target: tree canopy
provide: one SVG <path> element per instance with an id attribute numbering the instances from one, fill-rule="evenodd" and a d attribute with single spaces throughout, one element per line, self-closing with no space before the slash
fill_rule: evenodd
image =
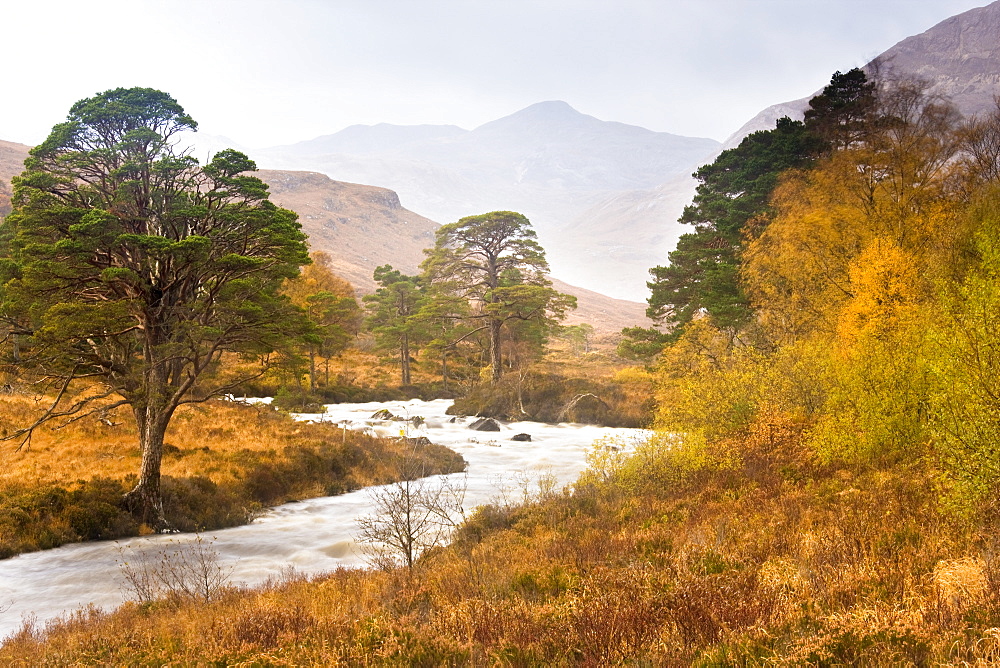
<path id="1" fill-rule="evenodd" d="M 738 273 L 744 234 L 752 224 L 762 225 L 769 212 L 768 200 L 780 173 L 789 168 L 803 165 L 815 152 L 819 144 L 802 123 L 782 118 L 773 130 L 756 132 L 745 138 L 738 147 L 725 151 L 711 164 L 701 167 L 694 175 L 699 182 L 693 202 L 684 209 L 680 222 L 694 226 L 694 231 L 681 236 L 675 250 L 669 254 L 667 266 L 652 267 L 648 316 L 663 323 L 677 334 L 698 312 L 705 311 L 726 328 L 740 328 L 751 315 L 748 300 L 739 282 Z"/>
<path id="2" fill-rule="evenodd" d="M 331 255 L 320 251 L 310 253 L 311 263 L 304 267 L 300 275 L 284 282 L 281 292 L 306 313 L 313 330 L 305 339 L 304 345 L 309 358 L 309 371 L 310 389 L 315 389 L 317 382 L 316 358 L 321 356 L 326 362 L 326 374 L 325 383 L 329 382 L 329 359 L 343 352 L 359 332 L 361 324 L 361 311 L 353 287 L 348 281 L 333 272 Z"/>
<path id="3" fill-rule="evenodd" d="M 373 294 L 365 296 L 363 300 L 367 307 L 369 314 L 365 321 L 367 327 L 375 336 L 377 344 L 384 349 L 391 349 L 399 355 L 401 385 L 411 385 L 410 349 L 411 341 L 420 328 L 420 321 L 417 315 L 425 297 L 425 287 L 419 276 L 408 276 L 395 269 L 390 265 L 382 265 L 374 270 L 373 277 L 380 287 Z"/>
<path id="4" fill-rule="evenodd" d="M 308 259 L 306 243 L 294 213 L 269 203 L 266 184 L 248 173 L 256 167 L 243 153 L 224 150 L 203 166 L 177 147 L 177 132 L 196 129 L 196 123 L 169 94 L 149 88 L 118 88 L 75 103 L 65 122 L 55 126 L 47 139 L 31 151 L 24 172 L 14 180 L 14 211 L 3 223 L 6 278 L 2 294 L 3 315 L 24 341 L 24 364 L 55 384 L 55 400 L 37 422 L 18 433 L 30 437 L 31 430 L 49 419 L 83 415 L 96 399 L 106 400 L 101 407 L 129 405 L 138 428 L 143 460 L 137 483 L 124 502 L 154 528 L 164 527 L 159 485 L 164 433 L 177 406 L 224 393 L 243 378 L 215 384 L 209 378 L 225 352 L 265 361 L 306 327 L 301 311 L 277 293 L 283 280 L 295 276 Z M 74 394 L 71 385 L 76 380 L 88 381 L 100 389 Z"/>
<path id="5" fill-rule="evenodd" d="M 800 426 L 800 446 L 811 459 L 841 467 L 926 467 L 945 500 L 965 514 L 982 502 L 988 524 L 1000 496 L 998 440 L 1000 340 L 997 327 L 1000 194 L 997 183 L 999 107 L 991 115 L 962 122 L 954 106 L 924 81 L 884 79 L 870 87 L 857 75 L 848 80 L 836 77 L 826 93 L 858 100 L 857 112 L 825 127 L 826 151 L 804 166 L 781 173 L 769 197 L 767 225 L 742 239 L 739 280 L 752 308 L 754 334 L 735 343 L 714 317 L 696 319 L 661 356 L 659 371 L 659 424 L 667 430 L 741 442 L 782 418 Z M 812 109 L 833 109 L 836 105 L 823 103 Z"/>
<path id="6" fill-rule="evenodd" d="M 773 129 L 750 134 L 735 148 L 723 151 L 713 163 L 701 167 L 693 176 L 699 181 L 693 202 L 685 208 L 679 222 L 694 226 L 694 231 L 681 236 L 666 265 L 652 268 L 647 316 L 663 325 L 666 331 L 636 329 L 627 332 L 623 352 L 647 351 L 678 337 L 697 314 L 709 315 L 720 328 L 734 335 L 751 322 L 754 313 L 740 274 L 746 244 L 761 233 L 775 214 L 771 201 L 781 175 L 792 169 L 805 169 L 821 156 L 861 141 L 873 127 L 872 118 L 877 102 L 877 88 L 859 68 L 846 73 L 836 72 L 823 92 L 812 99 L 803 122 L 780 118 Z"/>
<path id="7" fill-rule="evenodd" d="M 479 328 L 488 332 L 491 375 L 494 382 L 502 377 L 504 366 L 502 334 L 505 324 L 515 321 L 543 325 L 561 318 L 568 309 L 575 307 L 575 299 L 557 292 L 546 277 L 548 266 L 543 249 L 536 240 L 536 235 L 525 215 L 510 211 L 497 211 L 479 215 L 466 217 L 437 229 L 435 247 L 425 251 L 427 257 L 421 266 L 437 290 L 459 297 L 474 307 L 470 317 L 483 323 Z"/>

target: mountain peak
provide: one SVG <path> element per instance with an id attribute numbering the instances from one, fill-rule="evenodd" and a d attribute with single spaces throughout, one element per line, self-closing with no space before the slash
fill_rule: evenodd
<path id="1" fill-rule="evenodd" d="M 583 115 L 566 102 L 558 100 L 539 102 L 531 105 L 514 115 L 520 114 L 557 117 L 574 116 L 579 116 Z"/>
<path id="2" fill-rule="evenodd" d="M 504 128 L 511 126 L 528 126 L 541 128 L 564 127 L 584 123 L 604 123 L 593 117 L 582 113 L 563 101 L 554 100 L 536 103 L 502 118 L 487 123 L 475 129 L 474 134 L 485 129 Z"/>

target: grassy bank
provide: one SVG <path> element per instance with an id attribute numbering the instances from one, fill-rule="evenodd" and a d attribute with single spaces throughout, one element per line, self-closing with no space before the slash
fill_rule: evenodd
<path id="1" fill-rule="evenodd" d="M 563 422 L 577 422 L 613 427 L 646 427 L 651 423 L 654 410 L 654 375 L 644 369 L 629 366 L 609 354 L 595 354 L 575 357 L 554 353 L 528 370 L 508 372 L 497 384 L 482 383 L 471 388 L 462 396 L 456 399 L 450 412 L 454 414 L 486 416 L 506 420 L 527 420 L 552 423 Z"/>
<path id="2" fill-rule="evenodd" d="M 432 473 L 462 470 L 461 457 L 441 446 L 408 444 L 345 431 L 333 425 L 300 423 L 266 406 L 252 406 L 219 401 L 185 407 L 177 413 L 166 438 L 162 484 L 166 517 L 173 527 L 183 531 L 208 530 L 247 523 L 264 508 L 297 499 L 334 494 L 401 479 L 409 466 Z M 137 535 L 146 531 L 118 503 L 131 486 L 141 458 L 133 426 L 125 412 L 111 412 L 99 418 L 80 420 L 60 430 L 42 429 L 19 451 L 16 442 L 2 443 L 3 470 L 0 474 L 0 556 L 7 557 L 21 552 L 49 548 L 69 542 Z M 36 405 L 32 397 L 13 395 L 0 400 L 0 425 L 25 425 Z"/>
<path id="3" fill-rule="evenodd" d="M 935 484 L 938 475 L 931 461 L 902 468 L 844 468 L 816 463 L 803 445 L 803 425 L 777 415 L 761 416 L 743 437 L 713 444 L 693 441 L 680 445 L 663 436 L 629 458 L 613 448 L 595 450 L 594 467 L 569 494 L 552 494 L 526 506 L 483 508 L 461 531 L 454 544 L 426 555 L 412 572 L 341 572 L 311 580 L 292 578 L 255 591 L 231 591 L 208 605 L 177 597 L 146 605 L 130 604 L 112 614 L 87 613 L 44 630 L 28 626 L 0 650 L 0 661 L 16 665 L 95 663 L 136 664 L 170 662 L 285 665 L 609 665 L 986 665 L 1000 657 L 1000 564 L 995 557 L 1000 538 L 992 515 L 965 515 L 942 506 Z"/>

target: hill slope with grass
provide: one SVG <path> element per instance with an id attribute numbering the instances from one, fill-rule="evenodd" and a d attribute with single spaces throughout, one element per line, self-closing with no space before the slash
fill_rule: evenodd
<path id="1" fill-rule="evenodd" d="M 1000 420 L 1000 108 L 970 122 L 927 86 L 902 79 L 877 88 L 859 77 L 845 105 L 796 129 L 820 140 L 802 161 L 767 183 L 765 207 L 738 223 L 737 284 L 746 296 L 747 318 L 726 320 L 699 313 L 685 321 L 651 367 L 618 373 L 652 383 L 656 432 L 646 443 L 611 441 L 594 444 L 588 472 L 566 490 L 526 487 L 524 497 L 482 507 L 457 530 L 451 545 L 425 551 L 411 566 L 287 579 L 256 591 L 229 589 L 208 603 L 176 595 L 109 613 L 82 614 L 41 631 L 29 623 L 0 650 L 0 661 L 28 664 L 209 662 L 213 663 L 467 665 L 995 665 L 1000 659 Z M 558 379 L 510 376 L 510 386 L 467 398 L 510 412 L 534 392 L 558 406 Z M 826 102 L 845 92 L 832 84 Z"/>
<path id="2" fill-rule="evenodd" d="M 301 423 L 267 406 L 215 401 L 180 409 L 168 432 L 164 452 L 162 483 L 165 515 L 174 530 L 203 531 L 249 523 L 263 509 L 296 499 L 327 496 L 400 479 L 416 458 L 440 474 L 464 469 L 462 458 L 444 447 L 431 445 L 417 447 L 395 440 L 378 439 L 358 433 L 345 434 L 334 425 Z M 120 499 L 134 482 L 141 455 L 132 419 L 121 409 L 90 417 L 59 429 L 42 428 L 22 448 L 19 441 L 0 442 L 4 468 L 0 476 L 0 558 L 83 540 L 110 539 L 148 532 L 121 506 Z M 39 410 L 38 398 L 17 393 L 4 396 L 0 408 L 4 436 L 11 425 L 27 424 Z"/>

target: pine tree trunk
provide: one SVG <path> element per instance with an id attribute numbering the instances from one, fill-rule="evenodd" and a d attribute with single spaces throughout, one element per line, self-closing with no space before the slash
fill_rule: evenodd
<path id="1" fill-rule="evenodd" d="M 410 356 L 408 336 L 409 335 L 403 334 L 401 338 L 400 350 L 401 372 L 401 379 L 402 385 L 407 386 L 411 384 L 410 365 Z"/>
<path id="2" fill-rule="evenodd" d="M 443 385 L 443 388 L 446 392 L 448 389 L 448 375 L 447 356 L 447 352 L 442 354 L 442 365 L 441 369 Z"/>
<path id="3" fill-rule="evenodd" d="M 137 420 L 140 426 L 140 444 L 142 455 L 139 479 L 135 487 L 124 496 L 124 506 L 132 513 L 135 518 L 158 533 L 169 527 L 163 511 L 160 483 L 161 466 L 165 433 L 169 420 L 167 415 L 155 415 L 156 411 L 147 407 L 146 414 L 141 421 Z"/>
<path id="4" fill-rule="evenodd" d="M 502 373 L 501 334 L 502 321 L 495 319 L 491 319 L 489 324 L 490 342 L 490 356 L 492 368 L 492 382 L 495 383 L 500 380 Z"/>

